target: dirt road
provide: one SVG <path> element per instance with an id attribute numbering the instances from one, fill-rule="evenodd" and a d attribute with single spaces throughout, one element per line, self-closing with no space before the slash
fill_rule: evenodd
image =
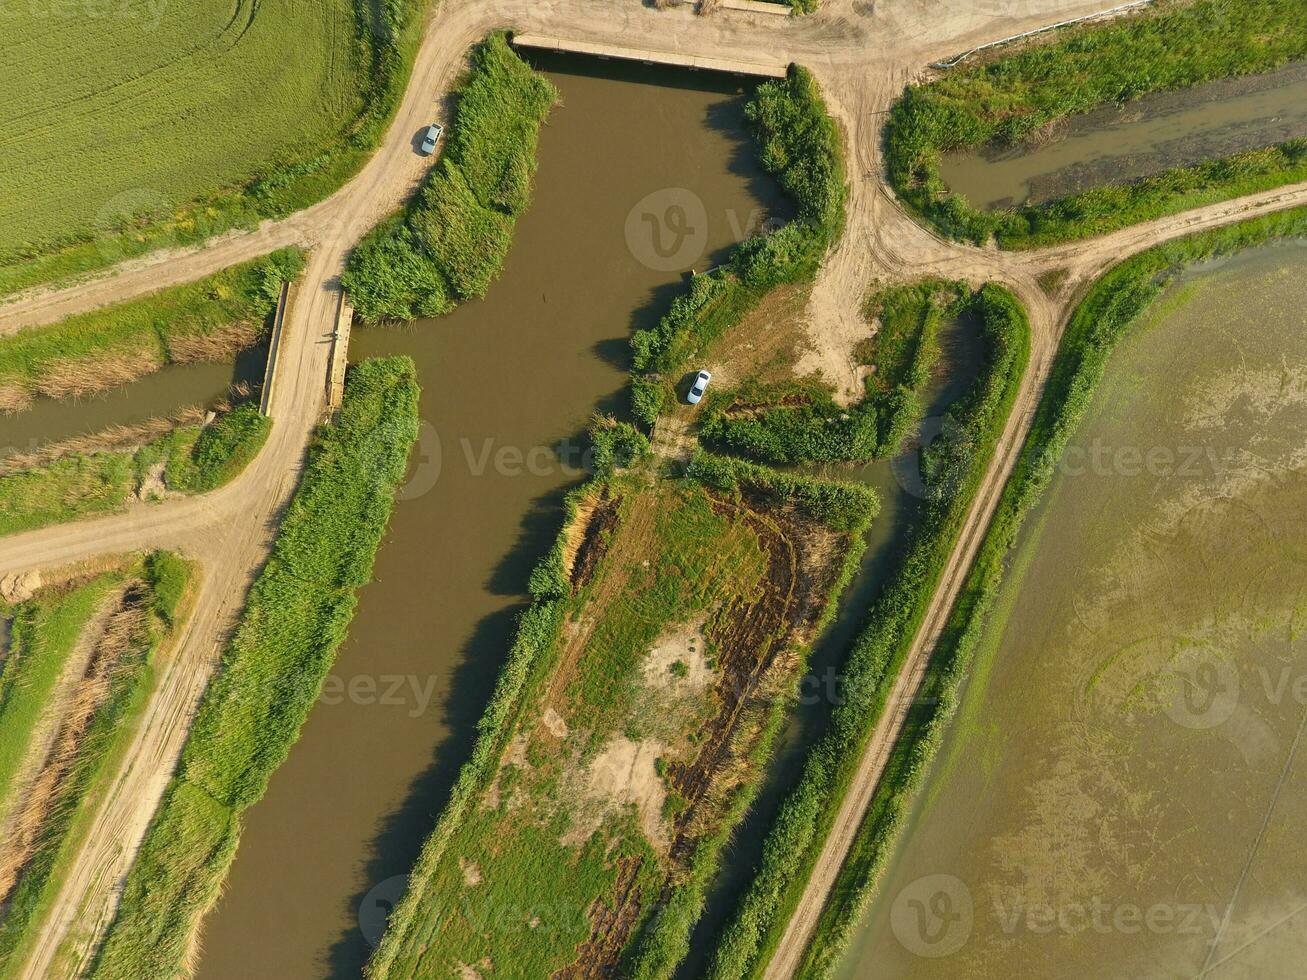
<path id="1" fill-rule="evenodd" d="M 1307 201 L 1306 185 L 1169 218 L 1094 241 L 1038 252 L 1010 254 L 945 242 L 909 220 L 892 201 L 880 178 L 879 127 L 883 111 L 920 66 L 986 40 L 1102 8 L 1102 0 L 1022 0 L 1020 16 L 1007 13 L 1004 0 L 945 5 L 927 0 L 833 0 L 813 17 L 791 19 L 729 10 L 698 18 L 686 6 L 660 11 L 631 0 L 447 0 L 431 18 L 407 92 L 381 147 L 359 174 L 332 197 L 293 217 L 189 251 L 135 260 L 106 277 L 62 290 L 28 293 L 0 306 L 0 335 L 192 279 L 296 241 L 314 249 L 287 326 L 270 414 L 275 423 L 266 448 L 236 481 L 206 497 L 138 507 L 124 514 L 0 539 L 0 573 L 47 567 L 152 546 L 174 548 L 200 562 L 204 576 L 194 613 L 162 674 L 140 730 L 45 925 L 24 977 L 48 977 L 62 943 L 75 961 L 86 957 L 112 916 L 119 889 L 178 758 L 193 713 L 253 577 L 266 557 L 276 523 L 297 481 L 306 445 L 322 411 L 339 276 L 349 250 L 364 232 L 411 194 L 429 162 L 412 153 L 412 136 L 441 111 L 470 45 L 493 28 L 509 27 L 603 43 L 640 43 L 654 49 L 764 63 L 799 61 L 816 73 L 845 132 L 851 189 L 847 231 L 818 278 L 808 316 L 816 356 L 810 366 L 846 388 L 862 298 L 871 279 L 942 274 L 979 282 L 995 278 L 1012 286 L 1029 308 L 1034 333 L 1031 370 L 894 693 L 768 976 L 791 975 L 917 689 L 931 647 L 969 565 L 1028 426 L 1028 415 L 1042 389 L 1073 290 L 1120 257 L 1164 238 Z M 1069 269 L 1059 296 L 1049 299 L 1034 284 L 1039 270 Z"/>

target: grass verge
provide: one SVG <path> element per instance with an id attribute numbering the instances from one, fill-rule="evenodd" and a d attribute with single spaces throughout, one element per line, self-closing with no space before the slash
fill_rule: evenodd
<path id="1" fill-rule="evenodd" d="M 921 702 L 911 713 L 905 735 L 896 746 L 884 781 L 878 788 L 809 945 L 799 977 L 830 976 L 870 900 L 903 827 L 904 818 L 940 744 L 996 596 L 1021 524 L 1048 486 L 1057 463 L 1086 410 L 1114 348 L 1180 271 L 1190 264 L 1278 240 L 1307 237 L 1307 209 L 1300 208 L 1166 243 L 1127 259 L 1102 276 L 1073 312 L 1021 455 L 1003 493 L 986 536 L 934 652 Z"/>
<path id="2" fill-rule="evenodd" d="M 764 843 L 761 861 L 720 939 L 708 975 L 715 980 L 761 975 L 795 908 L 897 674 L 923 618 L 1015 398 L 1029 355 L 1029 327 L 1024 310 L 1010 291 L 988 284 L 971 297 L 986 346 L 986 363 L 971 390 L 949 409 L 944 435 L 922 450 L 921 467 L 928 492 L 918 524 L 913 528 L 897 568 L 866 614 L 865 624 L 841 670 L 839 695 L 827 731 L 809 752 L 798 781 L 784 801 Z"/>
<path id="3" fill-rule="evenodd" d="M 888 174 L 898 196 L 943 235 L 982 244 L 992 237 L 1004 248 L 1028 248 L 1097 235 L 1141 221 L 1307 179 L 1307 140 L 1298 140 L 1189 167 L 1176 168 L 1127 184 L 1097 188 L 1056 201 L 994 213 L 979 211 L 945 185 L 938 170 L 941 154 L 991 143 L 1018 145 L 1068 116 L 1108 104 L 1129 102 L 1151 92 L 1185 88 L 1220 78 L 1264 72 L 1307 57 L 1307 19 L 1299 0 L 1262 0 L 1252 3 L 1201 0 L 1186 5 L 1160 4 L 1152 11 L 1117 24 L 1070 28 L 1054 43 L 1034 46 L 983 65 L 955 70 L 930 83 L 910 87 L 891 109 L 885 135 Z"/>
<path id="4" fill-rule="evenodd" d="M 445 314 L 460 300 L 483 296 L 499 272 L 510 247 L 516 219 L 529 204 L 539 128 L 558 95 L 553 86 L 515 54 L 503 33 L 494 33 L 473 49 L 471 70 L 460 87 L 455 118 L 438 161 L 410 206 L 372 231 L 353 252 L 342 280 L 358 313 L 367 320 L 393 319 L 408 320 Z"/>
<path id="5" fill-rule="evenodd" d="M 192 568 L 176 555 L 159 552 L 62 593 L 54 602 L 98 605 L 112 587 L 125 588 L 121 601 L 96 643 L 78 696 L 73 698 L 60 722 L 56 745 L 46 766 L 57 766 L 59 778 L 46 801 L 27 801 L 27 807 L 43 814 L 41 822 L 13 836 L 7 845 L 24 847 L 21 865 L 13 872 L 0 923 L 0 977 L 17 976 L 39 926 L 60 889 L 75 854 L 88 832 L 98 803 L 111 782 L 118 762 L 130 741 L 153 686 L 155 657 L 175 637 L 175 627 L 186 617 Z M 48 607 L 51 601 L 37 597 L 25 606 Z"/>
<path id="6" fill-rule="evenodd" d="M 237 351 L 255 344 L 264 336 L 283 282 L 294 281 L 303 267 L 304 254 L 291 247 L 199 280 L 117 305 L 70 317 L 53 324 L 23 330 L 0 339 L 0 412 L 21 411 L 36 397 L 80 397 L 133 381 L 172 363 L 231 359 Z"/>
<path id="7" fill-rule="evenodd" d="M 128 876 L 116 916 L 89 974 L 95 977 L 173 976 L 181 973 L 198 921 L 215 900 L 235 851 L 242 813 L 262 796 L 272 773 L 287 756 L 344 636 L 355 607 L 357 590 L 367 583 L 418 426 L 416 369 L 408 357 L 365 361 L 351 369 L 338 422 L 318 430 L 310 449 L 304 476 L 285 517 L 271 556 L 250 592 L 239 628 L 224 652 L 221 668 L 203 698 L 181 759 Z"/>
<path id="8" fill-rule="evenodd" d="M 120 510 L 134 499 L 155 499 L 167 493 L 200 493 L 214 490 L 237 476 L 254 457 L 266 440 L 272 423 L 249 402 L 221 415 L 208 426 L 182 425 L 137 448 L 68 454 L 41 465 L 0 475 L 0 536 Z"/>

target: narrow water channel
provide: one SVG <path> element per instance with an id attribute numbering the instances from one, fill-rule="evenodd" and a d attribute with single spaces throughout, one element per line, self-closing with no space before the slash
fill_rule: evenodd
<path id="1" fill-rule="evenodd" d="M 1216 81 L 1187 90 L 1153 94 L 1119 107 L 1109 106 L 1068 120 L 1065 129 L 1043 145 L 1008 148 L 987 147 L 943 157 L 940 174 L 951 189 L 965 196 L 972 205 L 985 210 L 1049 201 L 1104 185 L 1124 183 L 1174 167 L 1190 165 L 1307 136 L 1307 64 L 1299 63 L 1265 75 Z"/>
<path id="2" fill-rule="evenodd" d="M 1263 977 L 1300 975 L 1307 903 L 1307 848 L 1299 831 L 1307 814 L 1302 735 L 1307 728 L 1307 649 L 1302 641 L 1307 579 L 1302 532 L 1307 502 L 1307 246 L 1263 247 L 1186 272 L 1120 344 L 1042 502 L 1026 521 L 973 663 L 971 679 L 872 905 L 837 975 L 855 980 L 971 977 Z"/>
<path id="3" fill-rule="evenodd" d="M 183 408 L 194 406 L 208 407 L 226 395 L 233 383 L 261 381 L 266 348 L 256 347 L 240 355 L 234 363 L 202 363 L 171 365 L 138 380 L 89 397 L 60 399 L 38 398 L 30 409 L 10 415 L 0 414 L 0 459 L 18 453 L 30 452 L 43 445 L 97 432 L 115 426 L 137 424 L 153 418 L 168 416 Z"/>
<path id="4" fill-rule="evenodd" d="M 538 61 L 563 95 L 541 135 L 534 203 L 520 221 L 504 273 L 484 301 L 469 303 L 444 319 L 393 329 L 355 329 L 350 358 L 407 352 L 419 366 L 423 435 L 376 564 L 376 581 L 363 590 L 347 642 L 297 744 L 250 815 L 227 887 L 205 930 L 199 976 L 205 979 L 357 977 L 464 760 L 509 645 L 530 569 L 551 543 L 562 521 L 561 495 L 580 481 L 581 434 L 594 411 L 625 413 L 629 334 L 654 322 L 681 289 L 687 268 L 705 269 L 781 201 L 774 183 L 760 171 L 744 125 L 745 82 L 739 78 L 543 56 Z"/>
<path id="5" fill-rule="evenodd" d="M 840 599 L 834 620 L 812 650 L 806 676 L 800 681 L 798 702 L 779 738 L 755 800 L 723 854 L 721 868 L 708 894 L 706 908 L 692 936 L 691 950 L 676 976 L 682 980 L 702 976 L 716 948 L 717 937 L 732 915 L 741 894 L 751 881 L 767 834 L 784 799 L 801 774 L 806 753 L 824 732 L 836 695 L 841 666 L 866 619 L 867 610 L 897 568 L 910 533 L 919 517 L 922 488 L 915 447 L 894 459 L 877 460 L 859 467 L 821 467 L 816 473 L 826 478 L 857 481 L 874 489 L 881 499 L 881 510 L 864 537 L 865 551 L 858 572 Z M 920 437 L 928 439 L 937 431 L 937 421 L 976 379 L 985 353 L 976 322 L 968 315 L 943 323 L 939 329 L 940 355 L 932 382 L 924 397 L 925 419 L 919 428 Z"/>

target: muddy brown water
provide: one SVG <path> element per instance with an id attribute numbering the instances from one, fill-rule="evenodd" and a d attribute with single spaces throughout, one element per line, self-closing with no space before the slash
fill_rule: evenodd
<path id="1" fill-rule="evenodd" d="M 990 147 L 944 156 L 939 167 L 948 187 L 965 196 L 973 206 L 986 210 L 1046 202 L 1108 184 L 1123 183 L 1163 171 L 1307 136 L 1307 64 L 1299 63 L 1265 75 L 1217 81 L 1179 92 L 1156 93 L 1119 107 L 1108 107 L 1072 118 L 1057 137 L 1037 147 Z"/>
<path id="2" fill-rule="evenodd" d="M 264 799 L 252 809 L 226 889 L 204 930 L 200 978 L 357 976 L 463 762 L 509 646 L 530 569 L 549 547 L 562 522 L 562 493 L 581 482 L 582 432 L 594 411 L 624 412 L 631 329 L 652 324 L 684 286 L 684 270 L 708 268 L 746 230 L 783 205 L 775 184 L 760 171 L 744 126 L 745 80 L 570 58 L 540 57 L 563 97 L 541 134 L 534 202 L 521 220 L 502 276 L 483 301 L 469 303 L 444 319 L 393 329 L 356 328 L 350 358 L 406 352 L 419 363 L 423 433 L 375 567 L 324 693 Z"/>
<path id="3" fill-rule="evenodd" d="M 46 444 L 93 433 L 118 425 L 130 425 L 169 415 L 189 406 L 208 407 L 223 398 L 234 383 L 261 381 L 266 349 L 260 347 L 241 354 L 235 363 L 200 363 L 168 366 L 139 380 L 92 396 L 63 399 L 37 398 L 30 409 L 10 415 L 0 414 L 0 458 L 19 453 L 30 452 Z"/>
<path id="4" fill-rule="evenodd" d="M 690 951 L 677 973 L 678 980 L 691 980 L 704 974 L 717 945 L 717 941 L 753 877 L 768 832 L 783 802 L 801 774 L 807 752 L 825 731 L 838 694 L 841 665 L 866 621 L 867 611 L 898 568 L 911 531 L 917 525 L 924 490 L 915 447 L 895 458 L 879 460 L 856 467 L 819 467 L 813 474 L 831 479 L 852 480 L 874 489 L 881 501 L 880 511 L 864 537 L 865 550 L 857 572 L 840 599 L 834 619 L 812 650 L 806 672 L 798 686 L 798 701 L 776 741 L 756 798 L 722 856 L 721 867 L 708 892 L 706 907 L 692 935 Z M 969 315 L 942 324 L 939 333 L 941 354 L 925 398 L 925 417 L 914 438 L 928 441 L 938 433 L 940 418 L 976 378 L 985 355 L 977 324 Z"/>
<path id="5" fill-rule="evenodd" d="M 1307 729 L 1307 655 L 1302 629 L 1307 602 L 1307 313 L 1307 245 L 1265 247 L 1188 271 L 1121 343 L 1042 501 L 1026 522 L 973 662 L 971 679 L 872 905 L 837 975 L 848 978 L 1057 977 L 1263 977 L 1300 975 L 1307 938 L 1307 850 L 1300 831 L 1307 814 L 1302 735 Z"/>

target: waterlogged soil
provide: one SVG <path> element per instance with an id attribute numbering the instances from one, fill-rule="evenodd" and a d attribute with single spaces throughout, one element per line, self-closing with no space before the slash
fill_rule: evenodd
<path id="1" fill-rule="evenodd" d="M 841 967 L 844 978 L 993 976 L 1286 976 L 1298 973 L 1307 942 L 1307 848 L 1299 831 L 1307 814 L 1302 734 L 1307 721 L 1307 548 L 1303 534 L 1307 492 L 1307 247 L 1278 245 L 1193 269 L 1168 291 L 1118 349 L 1045 499 L 1026 524 L 974 664 L 971 680 L 882 886 Z"/>
<path id="2" fill-rule="evenodd" d="M 800 776 L 806 753 L 824 731 L 838 694 L 840 667 L 863 625 L 869 607 L 897 569 L 910 531 L 916 526 L 925 489 L 919 468 L 917 445 L 938 435 L 945 411 L 974 383 L 984 359 L 983 343 L 975 323 L 969 316 L 942 323 L 938 336 L 941 352 L 932 381 L 924 395 L 926 416 L 903 453 L 896 458 L 879 460 L 855 467 L 817 467 L 815 476 L 854 481 L 874 489 L 881 501 L 879 513 L 864 535 L 865 550 L 858 571 L 840 598 L 835 617 L 811 652 L 806 674 L 799 680 L 797 704 L 779 735 L 754 802 L 722 855 L 721 867 L 709 891 L 705 909 L 692 936 L 691 949 L 676 976 L 686 980 L 703 975 L 716 948 L 718 938 L 755 871 L 767 833 L 783 801 Z"/>
<path id="3" fill-rule="evenodd" d="M 1124 183 L 1172 168 L 1190 165 L 1307 136 L 1307 64 L 1298 63 L 1270 74 L 1212 82 L 1179 92 L 1156 93 L 1121 106 L 1110 106 L 1071 118 L 1036 146 L 988 147 L 945 156 L 939 168 L 945 183 L 977 207 L 987 210 L 1047 202 L 1104 185 Z"/>
<path id="4" fill-rule="evenodd" d="M 267 348 L 258 347 L 241 354 L 235 363 L 198 363 L 171 365 L 131 383 L 86 398 L 62 399 L 38 398 L 28 410 L 8 415 L 0 413 L 0 459 L 11 455 L 31 452 L 47 444 L 98 432 L 114 426 L 131 425 L 174 414 L 181 409 L 194 406 L 207 407 L 222 399 L 235 383 L 261 383 Z"/>
<path id="5" fill-rule="evenodd" d="M 562 494 L 584 478 L 583 430 L 594 411 L 627 411 L 628 334 L 655 322 L 684 284 L 685 271 L 714 265 L 737 239 L 781 206 L 779 191 L 758 167 L 744 125 L 745 83 L 740 79 L 576 59 L 540 57 L 562 97 L 541 133 L 534 203 L 520 221 L 502 277 L 484 300 L 467 304 L 446 318 L 395 329 L 355 328 L 350 359 L 401 352 L 416 358 L 422 384 L 422 434 L 377 561 L 374 583 L 363 590 L 347 642 L 300 739 L 249 818 L 227 887 L 206 927 L 198 974 L 203 978 L 358 976 L 463 763 L 511 640 L 531 567 L 548 549 L 563 522 Z"/>

